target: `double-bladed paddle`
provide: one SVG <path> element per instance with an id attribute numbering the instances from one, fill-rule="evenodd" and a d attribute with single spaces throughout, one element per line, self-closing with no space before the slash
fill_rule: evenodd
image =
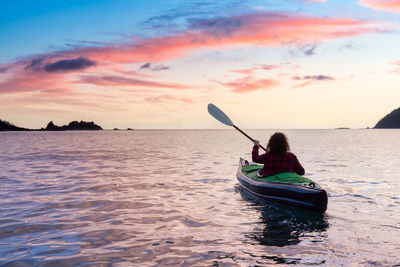
<path id="1" fill-rule="evenodd" d="M 216 106 L 210 103 L 209 105 L 208 103 L 208 112 L 217 120 L 226 125 L 234 127 L 237 130 L 248 138 L 252 141 L 256 141 L 240 129 L 235 125 L 233 123 L 229 117 L 222 111 Z M 263 146 L 259 145 L 265 152 L 266 150 Z"/>

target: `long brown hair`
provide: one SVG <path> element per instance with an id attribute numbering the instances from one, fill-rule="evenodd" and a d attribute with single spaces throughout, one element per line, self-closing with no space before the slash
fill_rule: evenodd
<path id="1" fill-rule="evenodd" d="M 284 133 L 278 132 L 272 135 L 269 140 L 267 147 L 267 152 L 275 155 L 282 156 L 286 155 L 290 150 L 290 147 L 287 138 Z"/>

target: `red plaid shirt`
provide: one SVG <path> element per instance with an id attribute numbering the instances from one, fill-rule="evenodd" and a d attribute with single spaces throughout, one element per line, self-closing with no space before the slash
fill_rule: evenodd
<path id="1" fill-rule="evenodd" d="M 268 176 L 284 172 L 291 172 L 296 173 L 300 175 L 304 175 L 305 171 L 301 164 L 299 162 L 296 156 L 292 153 L 288 153 L 284 156 L 279 156 L 268 153 L 263 154 L 259 156 L 259 147 L 254 145 L 252 152 L 252 161 L 257 163 L 264 164 L 264 166 L 260 174 L 264 176 Z"/>

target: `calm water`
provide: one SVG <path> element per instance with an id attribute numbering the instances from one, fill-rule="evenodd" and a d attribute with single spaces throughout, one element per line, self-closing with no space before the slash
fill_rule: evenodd
<path id="1" fill-rule="evenodd" d="M 90 132 L 0 132 L 0 265 L 12 266 L 264 266 L 272 264 L 380 266 L 393 266 L 400 263 L 400 130 L 286 130 L 292 147 L 306 170 L 306 176 L 316 181 L 329 192 L 328 213 L 320 215 L 263 202 L 253 198 L 241 190 L 236 179 L 236 171 L 239 157 L 250 158 L 251 142 L 234 130 L 192 131 L 112 131 Z M 260 140 L 265 140 L 274 132 L 269 130 L 254 130 L 247 133 Z"/>

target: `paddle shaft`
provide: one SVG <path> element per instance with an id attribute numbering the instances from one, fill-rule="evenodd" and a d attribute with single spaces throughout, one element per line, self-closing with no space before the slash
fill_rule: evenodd
<path id="1" fill-rule="evenodd" d="M 232 125 L 233 127 L 248 138 L 253 142 L 254 142 L 254 139 L 252 138 L 248 135 L 235 125 Z M 265 151 L 267 150 L 261 145 L 258 146 L 263 149 Z"/>

